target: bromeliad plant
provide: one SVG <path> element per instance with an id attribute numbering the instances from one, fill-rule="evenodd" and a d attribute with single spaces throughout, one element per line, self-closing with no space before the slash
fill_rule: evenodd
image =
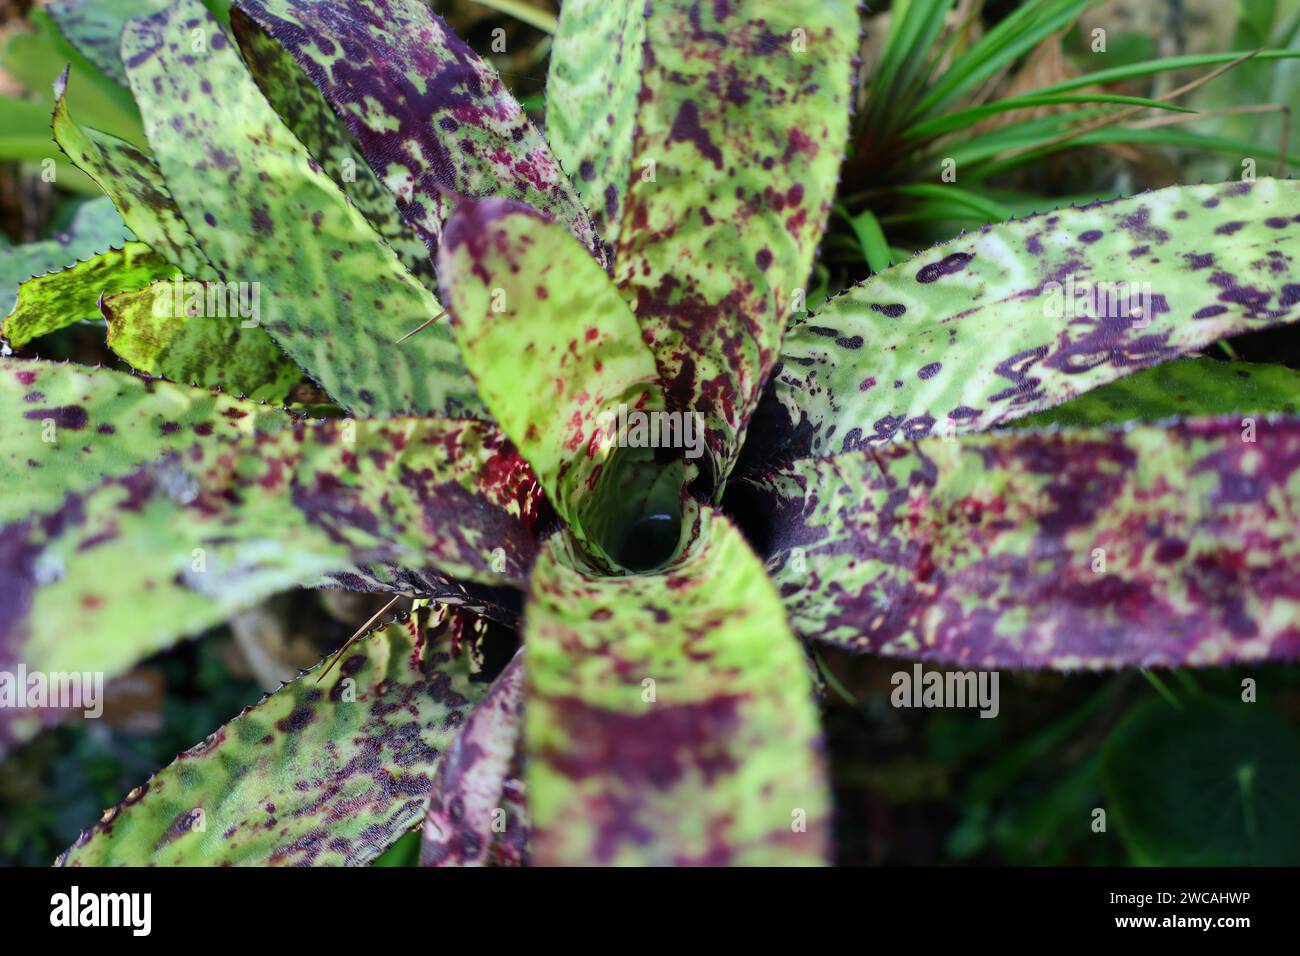
<path id="1" fill-rule="evenodd" d="M 417 0 L 240 0 L 230 20 L 244 58 L 198 0 L 181 0 L 124 27 L 121 60 L 145 123 L 150 153 L 75 124 L 60 98 L 53 131 L 67 154 L 115 200 L 134 241 L 25 285 L 5 334 L 38 335 L 101 304 L 114 350 L 148 377 L 9 357 L 0 375 L 6 393 L 0 666 L 120 674 L 138 660 L 286 587 L 328 585 L 416 596 L 417 613 L 345 649 L 340 660 L 271 694 L 130 794 L 63 855 L 63 863 L 367 863 L 423 818 L 426 863 L 816 863 L 828 858 L 830 810 L 806 641 L 972 667 L 1116 668 L 1214 664 L 1300 657 L 1300 588 L 1295 581 L 1300 465 L 1294 382 L 1207 371 L 1216 404 L 1170 400 L 1193 417 L 1124 426 L 995 430 L 1097 388 L 1101 406 L 1162 387 L 1146 369 L 1233 334 L 1300 318 L 1300 188 L 1275 180 L 1180 188 L 988 227 L 870 278 L 787 331 L 829 211 L 847 129 L 858 12 L 851 2 L 565 2 L 553 50 L 544 142 L 491 70 Z M 209 284 L 260 282 L 259 324 L 155 308 L 177 276 Z M 617 411 L 700 414 L 706 439 L 699 459 L 610 434 Z M 476 613 L 520 628 L 523 646 L 486 691 L 466 671 Z M 228 393 L 282 401 L 302 369 L 346 414 L 314 420 Z M 1136 308 L 1074 298 L 1074 289 L 1146 282 Z M 9 741 L 33 730 L 0 711 Z M 1172 364 L 1194 391 L 1201 367 Z"/>

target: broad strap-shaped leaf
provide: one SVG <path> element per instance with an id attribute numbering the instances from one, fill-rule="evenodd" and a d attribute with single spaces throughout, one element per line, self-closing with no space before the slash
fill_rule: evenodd
<path id="1" fill-rule="evenodd" d="M 613 453 L 619 406 L 635 411 L 664 408 L 653 357 L 642 340 L 634 317 L 603 270 L 576 240 L 529 208 L 509 200 L 463 201 L 447 224 L 439 259 L 439 273 L 463 356 L 492 415 L 527 458 L 560 513 L 584 540 L 589 540 L 585 508 Z"/>
<path id="2" fill-rule="evenodd" d="M 482 694 L 483 685 L 471 683 L 464 659 L 451 651 L 453 632 L 464 624 L 460 612 L 439 608 L 428 631 L 417 631 L 416 618 L 387 626 L 355 645 L 323 682 L 316 681 L 323 664 L 264 698 L 131 792 L 79 838 L 57 861 L 63 866 L 164 865 L 365 865 L 419 821 L 439 758 Z"/>
<path id="3" fill-rule="evenodd" d="M 541 864 L 764 865 L 819 863 L 828 849 L 829 808 L 816 709 L 802 650 L 785 622 L 780 602 L 760 563 L 733 526 L 719 514 L 699 514 L 698 537 L 680 559 L 662 571 L 638 576 L 604 577 L 585 570 L 567 537 L 556 535 L 545 544 L 534 572 L 525 618 L 529 697 L 524 714 L 533 861 Z"/>
<path id="4" fill-rule="evenodd" d="M 1277 413 L 1293 416 L 1300 415 L 1300 373 L 1282 365 L 1219 361 L 1205 357 L 1167 362 L 1140 371 L 1080 395 L 1062 404 L 1010 422 L 1009 426 L 1039 428 L 1052 425 L 1071 426 L 1101 425 L 1130 420 L 1154 421 L 1171 418 L 1210 415 Z"/>
<path id="5" fill-rule="evenodd" d="M 530 470 L 493 427 L 479 422 L 423 419 L 305 421 L 224 441 L 216 434 L 121 477 L 110 478 L 88 491 L 68 494 L 56 508 L 10 524 L 0 532 L 0 581 L 5 601 L 0 623 L 0 668 L 18 662 L 45 671 L 101 671 L 110 677 L 181 637 L 196 634 L 271 594 L 341 573 L 370 573 L 391 566 L 413 568 L 427 581 L 437 572 L 490 585 L 521 584 L 536 549 L 546 506 Z M 42 421 L 23 422 L 36 435 L 23 441 L 40 441 Z M 195 430 L 230 430 L 231 424 L 206 423 Z M 404 578 L 393 575 L 393 588 L 404 588 Z"/>
<path id="6" fill-rule="evenodd" d="M 506 838 L 512 826 L 523 826 L 523 821 L 510 819 L 505 797 L 505 789 L 520 734 L 524 697 L 523 649 L 519 649 L 443 754 L 433 784 L 424 823 L 420 861 L 423 866 L 479 866 L 490 860 L 493 844 Z"/>
<path id="7" fill-rule="evenodd" d="M 67 230 L 48 239 L 4 249 L 0 259 L 0 313 L 7 315 L 14 307 L 19 286 L 32 277 L 45 275 L 68 267 L 113 247 L 119 248 L 134 237 L 108 199 L 100 197 L 81 204 Z"/>
<path id="8" fill-rule="evenodd" d="M 548 88 L 548 121 L 557 155 L 572 173 L 589 206 L 600 210 L 607 239 L 613 242 L 615 279 L 634 309 L 657 360 L 672 408 L 705 413 L 715 480 L 725 477 L 777 352 L 792 305 L 800 298 L 830 206 L 847 131 L 852 58 L 857 48 L 857 9 L 849 0 L 796 0 L 792 3 L 580 0 L 563 4 Z"/>
<path id="9" fill-rule="evenodd" d="M 160 256 L 195 279 L 215 281 L 222 278 L 197 243 L 157 164 L 146 151 L 110 135 L 75 123 L 66 105 L 67 71 L 56 85 L 56 100 L 52 123 L 54 138 L 71 160 L 105 190 L 132 231 Z M 207 315 L 187 325 L 167 341 L 170 352 L 185 359 L 177 364 L 153 361 L 136 367 L 158 372 L 184 384 L 215 387 L 269 401 L 282 401 L 303 374 L 263 329 L 223 315 Z M 251 286 L 239 291 L 251 298 Z"/>
<path id="10" fill-rule="evenodd" d="M 1192 352 L 1222 337 L 1300 319 L 1300 182 L 1263 179 L 1253 182 L 1173 187 L 1134 197 L 992 225 L 917 255 L 911 261 L 867 279 L 789 333 L 782 347 L 781 368 L 752 432 L 756 445 L 772 460 L 811 454 L 825 455 L 924 435 L 978 431 L 1047 408 L 1134 371 Z"/>
<path id="11" fill-rule="evenodd" d="M 56 272 L 26 280 L 20 288 L 14 310 L 3 320 L 3 336 L 13 348 L 21 348 L 34 339 L 80 321 L 100 318 L 98 303 L 100 297 L 146 286 L 155 279 L 172 277 L 179 274 L 177 269 L 141 242 L 129 242 L 118 248 L 113 248 Z"/>
<path id="12" fill-rule="evenodd" d="M 438 302 L 409 272 L 266 103 L 224 32 L 198 0 L 179 0 L 161 14 L 128 23 L 123 42 L 127 72 L 153 147 L 177 204 L 223 281 L 261 283 L 261 326 L 346 409 L 361 415 L 435 414 L 479 416 L 482 412 L 444 320 L 397 347 L 395 341 L 440 314 Z M 212 206 L 212 196 L 224 197 L 219 208 Z"/>
<path id="13" fill-rule="evenodd" d="M 542 138 L 492 69 L 420 0 L 239 0 L 231 20 L 246 49 L 255 23 L 287 49 L 347 125 L 376 174 L 391 189 L 406 217 L 435 252 L 449 196 L 474 198 L 501 197 L 523 201 L 563 224 L 581 242 L 599 256 L 602 252 L 588 214 Z"/>
<path id="14" fill-rule="evenodd" d="M 110 295 L 101 300 L 98 307 L 107 324 L 107 345 L 137 370 L 178 382 L 220 388 L 258 400 L 282 401 L 303 378 L 301 370 L 284 356 L 277 345 L 256 325 L 261 287 L 238 288 L 176 277 L 170 280 Z"/>
<path id="15" fill-rule="evenodd" d="M 104 369 L 39 360 L 0 358 L 0 407 L 4 408 L 5 422 L 0 443 L 0 525 L 56 510 L 67 495 L 87 492 L 107 478 L 124 477 L 142 465 L 188 448 L 203 436 L 235 437 L 290 427 L 293 418 L 282 409 L 236 399 L 220 393 L 155 381 Z"/>
<path id="16" fill-rule="evenodd" d="M 127 82 L 121 59 L 121 36 L 127 19 L 152 14 L 166 7 L 170 0 L 132 0 L 128 3 L 121 0 L 53 0 L 43 7 L 70 43 L 75 47 L 106 75 L 124 86 Z"/>
<path id="17" fill-rule="evenodd" d="M 238 9 L 232 8 L 232 27 L 248 68 L 271 106 L 390 247 L 397 253 L 403 265 L 436 295 L 436 276 L 429 248 L 400 212 L 394 195 L 369 166 L 353 136 L 301 68 L 276 40 L 251 23 Z"/>
<path id="18" fill-rule="evenodd" d="M 1049 667 L 1068 670 L 1144 666 L 1201 666 L 1300 656 L 1300 581 L 1293 572 L 1300 552 L 1300 422 L 1293 418 L 1203 418 L 1176 425 L 1044 432 L 1012 432 L 905 443 L 792 462 L 740 483 L 771 518 L 755 520 L 754 534 L 767 540 L 767 562 L 796 632 L 850 649 L 926 659 L 966 667 Z"/>

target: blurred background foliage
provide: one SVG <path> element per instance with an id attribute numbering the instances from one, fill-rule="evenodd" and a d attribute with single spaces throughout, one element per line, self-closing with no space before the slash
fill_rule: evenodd
<path id="1" fill-rule="evenodd" d="M 834 212 L 816 269 L 809 306 L 916 250 L 992 221 L 1174 184 L 1239 178 L 1247 162 L 1258 175 L 1292 175 L 1291 120 L 1300 96 L 1300 8 L 1298 0 L 895 0 L 864 11 L 856 112 Z M 838 858 L 844 864 L 1300 864 L 1300 665 L 1110 675 L 1001 672 L 999 718 L 982 720 L 975 711 L 896 710 L 890 703 L 891 675 L 911 664 L 828 651 L 817 660 L 826 678 L 827 729 L 836 798 Z M 384 600 L 361 595 L 306 592 L 283 596 L 236 618 L 214 636 L 157 656 L 111 687 L 105 718 L 51 730 L 0 764 L 0 863 L 46 865 L 98 812 L 234 714 L 340 645 Z M 0 0 L 0 257 L 19 257 L 9 246 L 54 238 L 77 216 L 103 216 L 93 184 L 65 161 L 50 139 L 51 84 L 70 63 L 72 112 L 88 124 L 143 143 L 139 115 L 123 85 L 69 46 L 40 2 Z M 433 5 L 496 68 L 539 124 L 544 123 L 544 85 L 557 5 L 551 0 L 441 0 Z M 1213 350 L 1209 358 L 1237 357 L 1300 368 L 1300 335 L 1294 327 L 1242 336 Z M 100 326 L 86 322 L 42 339 L 30 354 L 114 365 Z M 419 841 L 413 833 L 382 858 L 378 865 L 414 865 Z M 1257 703 L 1241 702 L 1246 680 L 1256 682 Z M 1106 832 L 1094 831 L 1097 808 L 1106 810 Z M 204 0 L 221 16 L 229 0 Z M 122 0 L 146 8 L 161 0 Z"/>

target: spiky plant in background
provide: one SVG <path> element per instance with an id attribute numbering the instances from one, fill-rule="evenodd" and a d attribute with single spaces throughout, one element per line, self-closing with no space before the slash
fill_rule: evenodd
<path id="1" fill-rule="evenodd" d="M 24 284 L 4 332 L 14 346 L 102 310 L 114 352 L 147 377 L 38 360 L 2 359 L 4 397 L 1 669 L 122 674 L 135 662 L 287 587 L 327 585 L 416 597 L 415 611 L 263 700 L 129 794 L 62 856 L 63 863 L 368 863 L 422 819 L 426 863 L 814 863 L 828 859 L 830 808 L 811 668 L 800 640 L 975 668 L 1095 669 L 1216 664 L 1300 657 L 1300 594 L 1294 579 L 1300 452 L 1293 383 L 1232 366 L 1224 376 L 1179 358 L 1223 337 L 1300 318 L 1300 188 L 1280 179 L 1178 188 L 986 227 L 879 273 L 792 326 L 830 208 L 849 126 L 858 13 L 852 3 L 565 3 L 553 47 L 544 141 L 491 69 L 417 0 L 242 0 L 232 11 L 233 40 L 198 0 L 179 0 L 122 28 L 121 65 L 141 112 L 149 150 L 77 124 L 60 87 L 52 127 L 65 154 L 109 195 L 131 232 L 120 246 Z M 1119 426 L 993 430 L 1015 422 L 1113 421 L 1109 409 L 1163 385 L 1213 376 L 1215 405 L 1169 396 L 1181 418 Z M 519 630 L 523 644 L 488 688 L 470 673 L 488 619 Z M 612 425 L 630 415 L 703 427 L 699 446 L 648 448 Z M 310 418 L 279 407 L 305 371 L 342 417 Z M 0 740 L 28 737 L 40 721 L 1 712 Z M 1142 282 L 1136 300 L 1073 292 Z M 212 290 L 243 307 L 214 318 Z"/>

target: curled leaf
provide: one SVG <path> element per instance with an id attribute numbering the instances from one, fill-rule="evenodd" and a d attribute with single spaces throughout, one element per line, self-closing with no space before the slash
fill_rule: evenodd
<path id="1" fill-rule="evenodd" d="M 534 572 L 526 615 L 526 669 L 530 695 L 524 712 L 533 860 L 539 864 L 764 865 L 819 863 L 827 852 L 829 805 L 816 711 L 802 650 L 785 623 L 780 603 L 756 556 L 725 517 L 704 512 L 693 547 L 661 572 L 621 577 L 600 577 L 585 569 L 561 535 L 547 541 Z"/>
<path id="2" fill-rule="evenodd" d="M 26 280 L 19 289 L 15 308 L 3 321 L 3 336 L 13 348 L 21 348 L 34 339 L 80 321 L 100 318 L 97 306 L 99 297 L 147 286 L 153 279 L 173 277 L 178 271 L 141 242 L 130 242 L 69 266 L 60 271 Z"/>

